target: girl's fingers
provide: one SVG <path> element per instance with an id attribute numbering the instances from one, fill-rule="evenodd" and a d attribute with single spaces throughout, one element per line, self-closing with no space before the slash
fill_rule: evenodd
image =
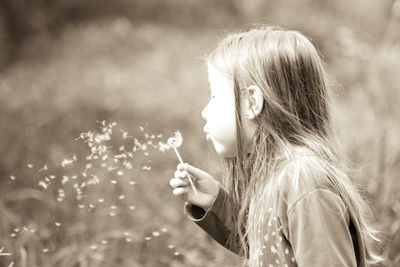
<path id="1" fill-rule="evenodd" d="M 173 190 L 173 194 L 176 196 L 180 196 L 184 194 L 188 193 L 189 189 L 187 188 L 180 187 L 176 188 Z"/>
<path id="2" fill-rule="evenodd" d="M 182 171 L 176 170 L 174 174 L 174 177 L 178 179 L 186 178 L 188 175 L 189 174 L 185 171 Z"/>
<path id="3" fill-rule="evenodd" d="M 172 178 L 169 183 L 172 188 L 182 187 L 183 186 L 187 186 L 188 184 L 188 180 L 176 179 L 178 178 Z"/>

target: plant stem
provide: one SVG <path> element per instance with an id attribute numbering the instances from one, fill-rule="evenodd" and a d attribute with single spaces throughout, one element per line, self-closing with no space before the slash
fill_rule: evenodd
<path id="1" fill-rule="evenodd" d="M 195 194 L 197 195 L 198 193 L 197 189 L 196 189 L 192 180 L 192 176 L 188 173 L 188 179 L 191 186 Z M 185 164 L 184 163 L 176 147 L 174 145 L 173 147 L 175 152 L 181 164 Z"/>

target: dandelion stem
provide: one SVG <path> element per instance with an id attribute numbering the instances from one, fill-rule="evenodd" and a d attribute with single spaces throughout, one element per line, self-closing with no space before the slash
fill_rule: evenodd
<path id="1" fill-rule="evenodd" d="M 197 189 L 196 189 L 192 180 L 192 176 L 188 173 L 188 179 L 194 192 L 197 195 L 198 194 Z M 176 147 L 175 146 L 171 146 L 173 147 L 176 154 L 181 164 L 185 164 L 184 163 Z"/>

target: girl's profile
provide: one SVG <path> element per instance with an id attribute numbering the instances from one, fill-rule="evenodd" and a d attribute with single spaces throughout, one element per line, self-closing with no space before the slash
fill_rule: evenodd
<path id="1" fill-rule="evenodd" d="M 342 156 L 338 151 L 329 112 L 329 84 L 320 55 L 310 40 L 299 32 L 270 26 L 266 26 L 227 36 L 210 54 L 207 61 L 210 90 L 210 100 L 202 112 L 205 136 L 220 156 L 224 158 L 228 170 L 222 186 L 207 173 L 188 164 L 179 164 L 170 183 L 174 195 L 180 195 L 185 201 L 185 213 L 218 242 L 230 250 L 240 255 L 247 266 L 365 266 L 380 259 L 375 250 L 378 242 L 377 234 L 372 225 L 370 211 L 357 189 L 351 182 L 351 175 Z M 194 193 L 187 180 L 188 173 L 193 177 L 198 193 Z"/>

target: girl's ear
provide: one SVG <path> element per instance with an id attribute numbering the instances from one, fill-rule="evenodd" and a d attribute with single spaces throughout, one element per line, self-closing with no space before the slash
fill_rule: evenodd
<path id="1" fill-rule="evenodd" d="M 245 89 L 246 91 L 248 106 L 247 104 L 246 117 L 249 119 L 255 119 L 261 112 L 263 108 L 264 99 L 263 94 L 261 90 L 258 86 L 254 85 L 251 85 Z"/>

